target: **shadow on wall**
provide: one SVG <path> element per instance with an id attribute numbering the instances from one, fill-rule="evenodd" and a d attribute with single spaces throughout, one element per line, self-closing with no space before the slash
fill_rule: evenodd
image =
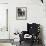
<path id="1" fill-rule="evenodd" d="M 45 46 L 44 43 L 43 31 L 43 27 L 44 26 L 40 25 L 40 38 L 42 41 L 42 45 Z"/>

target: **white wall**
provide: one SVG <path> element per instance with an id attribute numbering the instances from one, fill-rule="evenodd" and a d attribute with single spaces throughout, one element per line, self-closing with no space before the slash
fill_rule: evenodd
<path id="1" fill-rule="evenodd" d="M 45 37 L 46 33 L 46 22 L 45 9 L 45 4 L 43 5 L 40 0 L 9 0 L 9 3 L 8 0 L 0 0 L 0 4 L 2 2 L 6 2 L 7 3 L 8 1 L 9 5 L 9 17 L 8 15 L 9 19 L 9 31 L 11 32 L 11 36 L 12 36 L 13 32 L 17 30 L 20 31 L 28 29 L 26 28 L 27 24 L 27 22 L 32 23 L 34 22 L 39 23 L 43 26 L 43 29 L 44 39 L 46 43 L 46 35 Z M 16 20 L 16 7 L 27 7 L 27 20 Z M 45 0 L 44 1 L 45 3 Z M 11 37 L 11 38 L 12 38 L 13 37 Z M 3 44 L 3 46 L 4 46 L 4 45 Z"/>
<path id="2" fill-rule="evenodd" d="M 2 17 L 4 17 L 5 19 L 7 18 L 5 18 L 6 17 L 6 11 L 5 11 L 8 8 L 8 5 L 7 4 L 6 5 L 5 4 L 0 4 L 0 27 L 2 27 L 6 24 L 4 21 L 6 21 L 4 20 L 4 21 L 2 20 L 3 18 L 1 18 L 1 15 L 2 15 Z M 9 38 L 9 32 L 5 31 L 2 32 L 0 31 L 0 39 L 8 39 Z M 12 46 L 11 43 L 0 43 L 0 46 Z M 0 3 L 8 3 L 8 0 L 0 0 Z M 1 20 L 4 22 L 1 24 Z M 3 25 L 2 25 L 3 24 Z M 2 26 L 1 25 L 2 25 Z"/>
<path id="3" fill-rule="evenodd" d="M 8 0 L 0 0 L 0 3 L 8 3 Z"/>
<path id="4" fill-rule="evenodd" d="M 6 31 L 7 25 L 7 14 L 8 4 L 0 4 L 0 39 L 9 39 L 9 33 L 10 32 Z"/>
<path id="5" fill-rule="evenodd" d="M 43 26 L 43 35 L 44 35 L 44 40 L 46 42 L 46 36 L 45 35 L 46 34 L 46 16 L 45 16 L 45 4 L 42 4 L 40 0 L 9 0 L 9 30 L 11 33 L 10 33 L 11 34 L 11 37 L 13 34 L 17 29 L 19 32 L 23 30 L 26 30 L 27 29 L 27 21 L 28 23 L 33 23 L 33 22 L 40 23 Z M 16 7 L 27 7 L 27 20 L 16 20 Z M 11 38 L 12 38 L 12 37 Z"/>

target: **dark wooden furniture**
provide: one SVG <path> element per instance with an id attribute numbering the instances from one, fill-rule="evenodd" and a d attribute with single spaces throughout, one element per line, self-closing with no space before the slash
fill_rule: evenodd
<path id="1" fill-rule="evenodd" d="M 20 45 L 22 41 L 26 41 L 27 43 L 27 41 L 31 43 L 31 46 L 34 44 L 32 43 L 38 43 L 39 44 L 40 39 L 39 38 L 40 28 L 40 24 L 33 23 L 31 24 L 27 23 L 27 31 L 22 31 L 22 34 L 18 35 L 20 36 Z M 25 40 L 24 35 L 27 34 L 32 35 L 32 37 L 28 39 L 27 37 Z"/>

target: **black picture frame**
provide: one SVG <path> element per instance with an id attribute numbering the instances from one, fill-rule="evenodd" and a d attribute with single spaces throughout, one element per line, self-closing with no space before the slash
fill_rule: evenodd
<path id="1" fill-rule="evenodd" d="M 27 8 L 25 7 L 16 7 L 16 20 L 26 20 L 27 18 Z"/>

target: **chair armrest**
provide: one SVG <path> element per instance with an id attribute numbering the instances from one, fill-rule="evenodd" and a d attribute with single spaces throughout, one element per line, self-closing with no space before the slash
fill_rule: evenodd
<path id="1" fill-rule="evenodd" d="M 29 33 L 26 31 L 22 31 L 23 36 L 24 35 Z"/>
<path id="2" fill-rule="evenodd" d="M 19 33 L 20 41 L 23 41 L 24 37 L 24 35 L 20 34 Z"/>
<path id="3" fill-rule="evenodd" d="M 27 34 L 27 31 L 22 31 L 20 35 L 19 33 L 20 41 L 23 41 L 24 39 L 24 35 Z"/>

